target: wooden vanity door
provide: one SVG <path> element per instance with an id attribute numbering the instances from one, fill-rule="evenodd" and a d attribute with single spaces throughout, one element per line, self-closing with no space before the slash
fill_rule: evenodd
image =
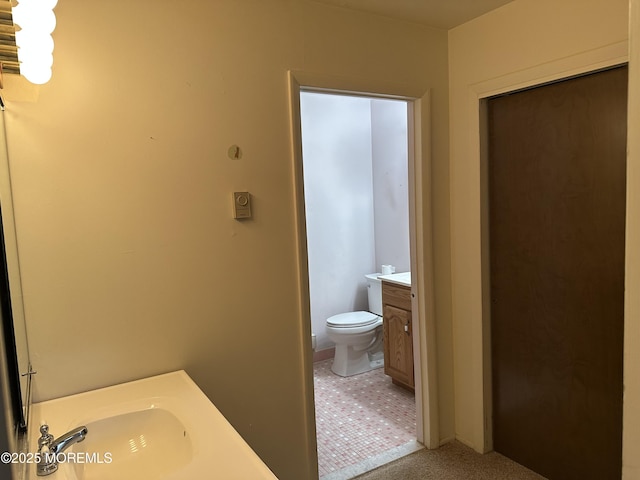
<path id="1" fill-rule="evenodd" d="M 384 319 L 384 341 L 385 374 L 391 376 L 394 380 L 409 386 L 414 386 L 413 345 L 411 326 L 411 311 L 409 311 L 388 305 L 384 305 L 383 317 Z"/>

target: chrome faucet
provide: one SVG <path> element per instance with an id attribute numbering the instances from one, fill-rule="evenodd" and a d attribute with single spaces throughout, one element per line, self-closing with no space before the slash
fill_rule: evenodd
<path id="1" fill-rule="evenodd" d="M 74 429 L 55 439 L 48 431 L 49 427 L 45 424 L 40 427 L 41 436 L 38 440 L 38 446 L 39 462 L 37 466 L 37 476 L 43 476 L 48 475 L 54 472 L 58 469 L 58 461 L 56 456 L 72 445 L 80 442 L 84 440 L 87 434 L 88 430 L 86 426 L 82 426 Z"/>

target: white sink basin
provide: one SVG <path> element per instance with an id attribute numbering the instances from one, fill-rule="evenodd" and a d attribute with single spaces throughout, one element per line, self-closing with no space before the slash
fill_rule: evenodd
<path id="1" fill-rule="evenodd" d="M 36 465 L 29 465 L 28 480 L 165 480 L 218 478 L 227 480 L 276 479 L 273 474 L 183 370 L 171 373 L 40 403 L 34 404 L 31 411 L 30 452 L 37 452 L 38 426 L 46 422 L 52 434 L 57 437 L 79 426 L 85 425 L 88 430 L 85 440 L 68 448 L 56 472 L 46 477 L 36 477 Z"/>
<path id="2" fill-rule="evenodd" d="M 193 451 L 191 440 L 186 428 L 174 414 L 161 408 L 151 408 L 145 410 L 127 413 L 99 420 L 86 424 L 89 433 L 85 440 L 72 446 L 67 452 L 82 453 L 78 458 L 85 458 L 95 452 L 103 457 L 106 452 L 110 452 L 110 463 L 81 463 L 69 464 L 73 469 L 69 476 L 74 474 L 78 480 L 136 480 L 143 478 L 150 480 L 158 480 L 188 465 L 193 460 Z"/>

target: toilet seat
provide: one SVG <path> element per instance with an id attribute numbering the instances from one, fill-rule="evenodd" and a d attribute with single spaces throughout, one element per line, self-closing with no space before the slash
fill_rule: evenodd
<path id="1" fill-rule="evenodd" d="M 336 315 L 330 317 L 326 320 L 326 324 L 331 327 L 338 328 L 348 328 L 361 327 L 375 324 L 379 320 L 378 316 L 370 312 L 362 311 L 357 311 L 355 312 L 349 312 Z"/>

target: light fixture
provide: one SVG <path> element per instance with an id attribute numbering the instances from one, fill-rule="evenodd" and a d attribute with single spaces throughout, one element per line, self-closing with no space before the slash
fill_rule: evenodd
<path id="1" fill-rule="evenodd" d="M 51 35 L 56 25 L 56 19 L 53 9 L 57 5 L 57 0 L 20 0 L 17 6 L 12 9 L 13 21 L 20 29 L 15 32 L 16 43 L 18 50 L 18 59 L 20 63 L 20 73 L 32 83 L 37 84 L 44 84 L 50 80 L 52 72 L 54 42 Z"/>

